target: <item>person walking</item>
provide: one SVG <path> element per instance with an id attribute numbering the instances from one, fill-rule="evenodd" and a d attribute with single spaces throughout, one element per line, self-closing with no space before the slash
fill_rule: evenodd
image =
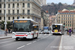
<path id="1" fill-rule="evenodd" d="M 71 34 L 72 30 L 70 28 L 69 30 L 68 33 L 69 31 L 69 36 L 71 36 Z"/>
<path id="2" fill-rule="evenodd" d="M 9 29 L 9 34 L 10 32 L 10 27 Z"/>
<path id="3" fill-rule="evenodd" d="M 7 35 L 8 29 L 6 27 L 5 32 L 6 37 Z"/>

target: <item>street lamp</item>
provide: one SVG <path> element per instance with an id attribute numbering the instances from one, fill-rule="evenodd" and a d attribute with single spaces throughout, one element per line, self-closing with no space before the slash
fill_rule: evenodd
<path id="1" fill-rule="evenodd" d="M 56 14 L 56 22 L 54 23 L 58 23 L 57 22 L 58 17 L 57 16 L 59 13 Z"/>
<path id="2" fill-rule="evenodd" d="M 5 30 L 7 28 L 6 25 L 7 25 L 6 16 L 6 0 L 5 1 L 5 20 L 4 25 L 5 23 Z"/>

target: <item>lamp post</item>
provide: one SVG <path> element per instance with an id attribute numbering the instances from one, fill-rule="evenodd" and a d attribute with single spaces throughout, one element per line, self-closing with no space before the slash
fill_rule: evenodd
<path id="1" fill-rule="evenodd" d="M 59 13 L 56 14 L 56 22 L 54 23 L 57 23 L 58 17 L 57 16 Z"/>
<path id="2" fill-rule="evenodd" d="M 5 23 L 5 30 L 7 28 L 6 25 L 7 27 L 6 15 L 6 0 L 5 1 L 5 20 L 4 25 Z"/>

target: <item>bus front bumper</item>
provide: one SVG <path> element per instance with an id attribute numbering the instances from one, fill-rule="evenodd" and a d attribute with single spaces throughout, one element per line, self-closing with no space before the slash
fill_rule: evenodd
<path id="1" fill-rule="evenodd" d="M 60 32 L 56 32 L 58 33 L 52 32 L 50 33 L 55 34 L 63 34 Z"/>
<path id="2" fill-rule="evenodd" d="M 32 35 L 24 36 L 18 36 L 12 35 L 12 38 L 21 38 L 32 39 L 34 37 Z"/>

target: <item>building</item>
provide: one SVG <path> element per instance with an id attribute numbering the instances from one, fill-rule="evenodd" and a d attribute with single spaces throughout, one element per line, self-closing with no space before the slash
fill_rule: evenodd
<path id="1" fill-rule="evenodd" d="M 50 22 L 50 26 L 54 23 L 55 23 L 56 16 L 54 15 L 53 15 L 49 17 Z"/>
<path id="2" fill-rule="evenodd" d="M 46 0 L 41 0 L 43 6 L 46 5 Z"/>
<path id="3" fill-rule="evenodd" d="M 74 30 L 75 26 L 75 10 L 70 10 L 64 9 L 60 11 L 58 11 L 57 17 L 56 15 L 57 19 L 57 22 L 63 24 L 65 24 L 65 28 L 73 28 Z"/>
<path id="4" fill-rule="evenodd" d="M 75 0 L 74 1 L 72 5 L 73 6 L 75 6 Z"/>
<path id="5" fill-rule="evenodd" d="M 41 13 L 42 19 L 41 17 L 41 22 L 42 28 L 41 26 L 42 30 L 44 26 L 49 26 L 50 22 L 49 24 L 49 16 L 50 16 L 46 11 L 42 10 L 41 9 Z"/>
<path id="6" fill-rule="evenodd" d="M 41 4 L 40 0 L 6 0 L 6 19 L 8 21 L 13 21 L 13 19 L 23 18 L 24 20 L 24 18 L 27 19 L 32 19 L 39 23 L 40 25 L 41 17 Z M 5 20 L 5 14 L 4 16 L 5 12 L 5 3 L 4 2 L 5 0 L 0 0 L 0 22 Z"/>

